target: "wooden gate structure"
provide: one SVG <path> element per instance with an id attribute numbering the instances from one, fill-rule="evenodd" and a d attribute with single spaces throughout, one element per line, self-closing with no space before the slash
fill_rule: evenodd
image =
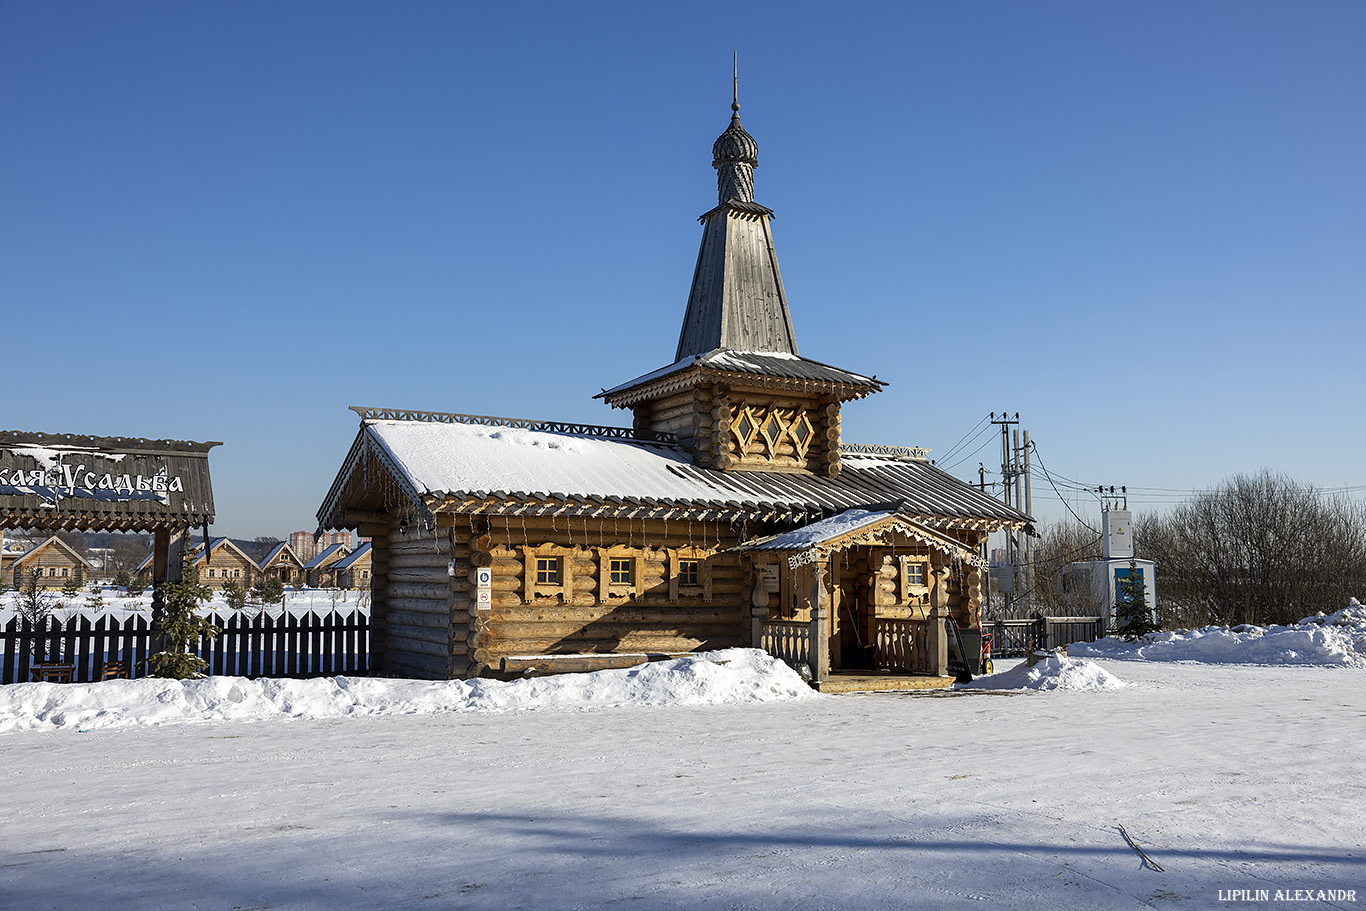
<path id="1" fill-rule="evenodd" d="M 172 540 L 185 541 L 191 528 L 207 528 L 215 516 L 207 452 L 221 443 L 0 431 L 0 529 L 150 532 L 153 536 L 152 577 L 154 588 L 153 615 L 160 615 L 162 583 L 179 580 L 180 564 L 172 555 Z"/>

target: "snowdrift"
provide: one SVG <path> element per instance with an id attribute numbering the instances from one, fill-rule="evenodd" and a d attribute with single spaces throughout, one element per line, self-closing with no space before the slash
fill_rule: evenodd
<path id="1" fill-rule="evenodd" d="M 729 649 L 621 669 L 502 682 L 487 680 L 433 682 L 374 678 L 256 679 L 218 676 L 185 682 L 159 679 L 115 680 L 90 684 L 25 683 L 0 687 L 0 733 L 31 730 L 89 729 L 144 725 L 285 718 L 308 719 L 368 715 L 539 710 L 591 710 L 626 705 L 715 705 L 765 702 L 818 696 L 790 667 L 756 649 Z"/>
<path id="2" fill-rule="evenodd" d="M 1321 613 L 1290 626 L 1263 627 L 1244 625 L 1231 628 L 1212 626 L 1201 629 L 1153 633 L 1132 644 L 1112 636 L 1092 643 L 1078 643 L 1069 647 L 1070 655 L 1110 659 L 1282 665 L 1324 665 L 1366 668 L 1366 608 L 1353 597 L 1348 607 L 1329 615 Z"/>
<path id="3" fill-rule="evenodd" d="M 1093 662 L 1051 655 L 1029 668 L 1023 662 L 1014 668 L 987 676 L 975 678 L 972 682 L 955 685 L 957 689 L 1055 691 L 1059 690 L 1086 691 L 1110 690 L 1126 686 L 1125 682 L 1106 671 Z"/>

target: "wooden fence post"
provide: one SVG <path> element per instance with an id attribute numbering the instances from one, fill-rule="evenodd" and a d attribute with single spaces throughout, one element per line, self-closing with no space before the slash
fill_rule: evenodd
<path id="1" fill-rule="evenodd" d="M 812 564 L 813 586 L 810 597 L 810 611 L 811 617 L 809 654 L 813 680 L 820 683 L 827 679 L 829 667 L 830 601 L 824 585 L 825 566 L 824 561 Z"/>
<path id="2" fill-rule="evenodd" d="M 935 676 L 948 676 L 948 646 L 947 617 L 945 609 L 935 605 L 927 611 L 928 621 L 927 635 L 928 639 L 929 665 L 928 672 Z"/>

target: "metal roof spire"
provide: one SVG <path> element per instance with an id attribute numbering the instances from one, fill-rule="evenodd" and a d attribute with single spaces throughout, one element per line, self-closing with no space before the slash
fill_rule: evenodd
<path id="1" fill-rule="evenodd" d="M 735 51 L 733 59 L 733 98 L 732 111 L 738 113 L 739 108 L 738 101 L 738 51 Z"/>

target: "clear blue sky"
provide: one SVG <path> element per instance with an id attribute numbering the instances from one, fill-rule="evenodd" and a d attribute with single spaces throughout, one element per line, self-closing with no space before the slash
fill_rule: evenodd
<path id="1" fill-rule="evenodd" d="M 975 481 L 977 462 L 999 463 L 999 445 L 971 435 L 989 411 L 1019 412 L 1049 470 L 1085 482 L 1188 491 L 1267 466 L 1326 487 L 1366 485 L 1360 394 L 1366 254 L 1366 8 L 1361 2 L 472 4 L 413 2 L 0 2 L 0 306 L 6 391 L 0 429 L 221 440 L 211 459 L 220 533 L 246 537 L 308 528 L 356 431 L 355 404 L 625 424 L 630 416 L 591 400 L 594 393 L 671 361 L 701 234 L 695 217 L 716 203 L 709 148 L 729 119 L 731 51 L 741 52 L 741 117 L 761 147 L 755 198 L 776 210 L 776 245 L 803 355 L 889 380 L 889 390 L 845 409 L 846 440 L 929 446 L 943 456 L 967 433 L 971 443 L 944 464 Z M 1063 514 L 1036 477 L 1036 514 Z M 1150 509 L 1172 496 L 1155 490 L 1131 505 Z"/>

